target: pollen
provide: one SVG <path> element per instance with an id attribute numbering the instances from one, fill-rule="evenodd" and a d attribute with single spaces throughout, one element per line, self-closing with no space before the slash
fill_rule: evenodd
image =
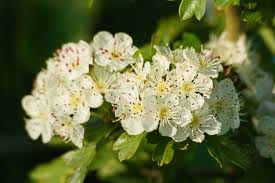
<path id="1" fill-rule="evenodd" d="M 193 92 L 194 90 L 194 86 L 192 82 L 190 81 L 186 82 L 182 85 L 182 90 L 184 93 L 189 94 Z"/>
<path id="2" fill-rule="evenodd" d="M 157 87 L 157 91 L 158 95 L 162 95 L 168 92 L 169 92 L 169 87 L 167 83 L 168 82 L 166 82 L 162 80 L 158 83 Z"/>
<path id="3" fill-rule="evenodd" d="M 118 59 L 120 58 L 122 54 L 118 51 L 114 50 L 111 54 L 113 59 L 117 60 Z"/>
<path id="4" fill-rule="evenodd" d="M 205 59 L 201 59 L 199 62 L 200 67 L 203 68 L 207 67 L 207 61 L 206 63 Z"/>
<path id="5" fill-rule="evenodd" d="M 97 83 L 96 81 L 96 86 L 98 90 L 100 93 L 104 93 L 107 88 L 107 87 L 106 83 L 102 81 L 98 81 Z"/>
<path id="6" fill-rule="evenodd" d="M 70 104 L 71 104 L 73 108 L 78 108 L 80 106 L 81 102 L 79 96 L 74 95 L 72 96 L 71 96 L 70 100 Z"/>
<path id="7" fill-rule="evenodd" d="M 143 107 L 141 103 L 139 102 L 135 104 L 134 103 L 133 109 L 134 113 L 141 113 L 143 111 Z"/>
<path id="8" fill-rule="evenodd" d="M 170 113 L 170 111 L 168 107 L 167 106 L 164 106 L 160 107 L 159 113 L 160 119 L 167 119 L 169 117 Z"/>
<path id="9" fill-rule="evenodd" d="M 197 128 L 200 126 L 200 122 L 199 117 L 194 115 L 191 121 L 191 125 L 192 127 Z"/>

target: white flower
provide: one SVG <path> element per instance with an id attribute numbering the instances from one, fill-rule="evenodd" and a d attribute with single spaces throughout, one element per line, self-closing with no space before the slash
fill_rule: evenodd
<path id="1" fill-rule="evenodd" d="M 53 95 L 54 107 L 55 113 L 60 116 L 68 115 L 72 115 L 73 117 L 72 118 L 75 122 L 80 123 L 87 122 L 90 117 L 90 108 L 96 108 L 100 106 L 103 102 L 103 98 L 100 93 L 95 90 L 95 85 L 90 76 L 86 75 L 83 75 L 76 80 L 72 80 L 72 81 L 66 83 L 66 85 L 60 86 L 56 91 L 56 93 L 54 97 Z"/>
<path id="2" fill-rule="evenodd" d="M 260 153 L 260 155 L 266 158 L 272 158 L 272 159 L 275 164 L 275 123 L 274 116 L 264 116 L 260 118 L 260 122 L 257 128 L 257 130 L 263 134 L 264 135 L 256 137 L 255 142 L 256 146 Z"/>
<path id="3" fill-rule="evenodd" d="M 159 69 L 163 69 L 164 71 L 168 71 L 171 63 L 173 59 L 173 53 L 169 47 L 166 47 L 154 45 L 155 50 L 157 51 L 155 55 L 152 58 L 153 63 L 153 67 L 158 67 Z"/>
<path id="4" fill-rule="evenodd" d="M 140 54 L 136 62 L 132 65 L 133 71 L 132 73 L 131 73 L 136 81 L 138 86 L 142 89 L 144 85 L 145 81 L 147 78 L 147 77 L 151 70 L 151 66 L 149 62 L 144 62 L 143 58 Z"/>
<path id="5" fill-rule="evenodd" d="M 123 69 L 127 66 L 132 63 L 134 63 L 134 55 L 137 50 L 137 49 L 134 45 L 133 47 L 133 42 L 131 37 L 125 33 L 117 33 L 113 36 L 110 32 L 103 31 L 96 34 L 93 39 L 92 46 L 94 49 L 94 53 L 95 61 L 98 65 L 107 67 L 110 71 L 119 71 Z"/>
<path id="6" fill-rule="evenodd" d="M 171 87 L 173 83 L 173 72 L 169 72 L 160 67 L 154 67 L 150 70 L 152 71 L 147 75 L 147 79 L 145 82 L 145 89 L 149 87 L 153 95 L 159 96 L 163 96 L 171 92 Z"/>
<path id="7" fill-rule="evenodd" d="M 174 79 L 173 83 L 174 83 L 172 91 L 175 92 L 188 103 L 189 107 L 193 110 L 201 107 L 204 103 L 204 97 L 209 97 L 213 87 L 213 83 L 211 79 L 210 78 L 198 73 L 191 67 L 187 65 L 183 64 L 177 64 L 177 68 L 175 70 Z"/>
<path id="8" fill-rule="evenodd" d="M 222 122 L 221 135 L 222 135 L 226 133 L 229 129 L 235 129 L 239 127 L 240 123 L 240 119 L 239 115 L 240 107 L 238 95 L 234 87 L 233 82 L 229 79 L 225 79 L 221 81 L 214 87 L 214 89 L 208 101 L 207 101 L 210 107 L 218 121 Z"/>
<path id="9" fill-rule="evenodd" d="M 214 135 L 219 134 L 221 129 L 221 125 L 210 112 L 208 105 L 204 105 L 203 107 L 199 109 L 192 112 L 193 117 L 190 123 L 184 126 L 180 127 L 177 128 L 177 132 L 173 137 L 173 138 L 176 142 L 180 142 L 185 140 L 189 137 L 192 141 L 199 143 L 203 141 L 205 137 L 204 133 L 206 133 L 210 135 Z"/>
<path id="10" fill-rule="evenodd" d="M 195 48 L 188 48 L 184 49 L 184 56 L 183 56 L 187 63 L 193 65 L 198 72 L 199 73 L 212 78 L 216 78 L 218 77 L 218 73 L 223 70 L 222 69 L 221 60 L 217 57 L 213 57 L 209 51 L 207 50 L 202 50 L 201 53 L 197 53 L 194 49 Z"/>
<path id="11" fill-rule="evenodd" d="M 273 80 L 270 76 L 264 76 L 266 77 L 257 78 L 256 82 L 255 91 L 255 96 L 257 101 L 260 102 L 264 101 L 265 100 L 271 100 L 272 96 Z"/>
<path id="12" fill-rule="evenodd" d="M 191 118 L 191 112 L 185 108 L 183 104 L 178 102 L 180 101 L 179 100 L 177 96 L 172 94 L 167 94 L 162 97 L 154 96 L 150 90 L 149 88 L 146 92 L 145 97 L 144 104 L 144 111 L 145 111 L 143 123 L 144 130 L 148 132 L 152 131 L 158 128 L 159 126 L 159 131 L 163 136 L 167 136 L 171 137 L 175 135 L 177 131 L 176 125 L 177 126 L 178 125 L 182 126 L 190 122 Z"/>
<path id="13" fill-rule="evenodd" d="M 228 40 L 227 32 L 223 32 L 219 38 L 215 36 L 210 36 L 210 40 L 207 46 L 208 48 L 212 50 L 212 53 L 216 56 L 220 56 L 223 61 L 226 65 L 230 65 L 243 64 L 248 57 L 248 46 L 245 35 L 244 34 L 239 37 L 237 41 L 233 41 L 229 39 Z"/>
<path id="14" fill-rule="evenodd" d="M 153 58 L 153 62 L 155 60 L 161 60 L 161 61 L 165 66 L 169 68 L 169 66 L 172 62 L 174 64 L 179 63 L 183 63 L 185 61 L 184 56 L 184 49 L 180 48 L 173 50 L 169 49 L 171 48 L 167 46 L 159 46 L 155 45 L 154 47 L 157 52 L 154 56 Z"/>
<path id="15" fill-rule="evenodd" d="M 104 67 L 98 66 L 95 65 L 92 69 L 91 71 L 91 75 L 94 81 L 94 86 L 95 84 L 94 90 L 95 90 L 99 93 L 104 94 L 108 92 L 108 90 L 109 90 L 116 85 L 117 73 L 112 73 L 107 70 Z"/>
<path id="16" fill-rule="evenodd" d="M 143 97 L 141 96 L 139 84 L 138 86 L 136 77 L 133 77 L 132 73 L 126 73 L 118 75 L 117 80 L 116 79 L 117 84 L 107 92 L 105 96 L 106 100 L 112 104 L 116 119 L 117 122 L 119 119 L 123 128 L 128 134 L 133 135 L 141 134 L 144 130 L 142 125 L 144 106 L 143 101 Z"/>
<path id="17" fill-rule="evenodd" d="M 66 141 L 70 141 L 78 147 L 80 148 L 82 147 L 82 143 L 84 136 L 84 128 L 80 125 L 82 124 L 77 123 L 69 116 L 64 116 L 58 118 L 53 125 L 54 130 L 57 135 L 59 135 L 62 140 Z"/>
<path id="18" fill-rule="evenodd" d="M 89 65 L 92 64 L 92 50 L 90 46 L 90 45 L 83 41 L 79 41 L 79 43 L 70 43 L 63 45 L 61 49 L 57 50 L 57 52 L 51 60 L 50 58 L 47 62 L 47 69 L 52 73 L 60 76 L 60 79 L 66 80 L 70 80 L 75 79 L 79 77 L 83 74 L 87 74 L 89 71 Z"/>
<path id="19" fill-rule="evenodd" d="M 31 138 L 35 140 L 36 140 L 41 134 L 43 143 L 48 143 L 53 135 L 51 124 L 55 121 L 55 117 L 53 113 L 51 111 L 50 106 L 47 99 L 44 95 L 37 96 L 27 95 L 22 100 L 22 104 L 23 108 L 26 112 L 30 118 L 26 119 L 26 124 L 25 126 L 27 131 Z"/>
<path id="20" fill-rule="evenodd" d="M 275 135 L 269 136 L 271 135 L 267 135 L 263 136 L 259 136 L 255 138 L 255 143 L 256 147 L 260 153 L 261 156 L 265 158 L 272 158 L 273 163 L 275 164 Z"/>

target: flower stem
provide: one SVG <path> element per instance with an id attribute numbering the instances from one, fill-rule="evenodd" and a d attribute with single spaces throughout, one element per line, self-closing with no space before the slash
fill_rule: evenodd
<path id="1" fill-rule="evenodd" d="M 241 32 L 240 27 L 241 27 L 241 23 L 239 13 L 234 6 L 230 6 L 225 9 L 225 29 L 227 33 L 228 37 L 229 40 L 233 41 L 237 41 Z"/>

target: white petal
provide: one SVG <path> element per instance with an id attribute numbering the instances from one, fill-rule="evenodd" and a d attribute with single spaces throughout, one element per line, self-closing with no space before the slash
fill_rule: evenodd
<path id="1" fill-rule="evenodd" d="M 48 143 L 51 139 L 51 138 L 53 135 L 52 128 L 50 124 L 48 123 L 44 123 L 41 136 L 42 136 L 42 142 L 44 143 Z"/>
<path id="2" fill-rule="evenodd" d="M 199 94 L 193 93 L 195 94 L 189 95 L 189 97 L 187 99 L 187 103 L 188 103 L 191 110 L 195 110 L 202 107 L 205 101 L 204 102 L 204 97 L 203 97 Z"/>
<path id="3" fill-rule="evenodd" d="M 173 114 L 172 118 L 174 123 L 180 126 L 184 126 L 190 123 L 192 118 L 192 116 L 191 112 L 183 107 L 182 107 L 179 106 L 173 109 L 178 112 L 175 113 L 177 114 Z"/>
<path id="4" fill-rule="evenodd" d="M 171 137 L 175 140 L 173 141 L 180 142 L 181 142 L 187 139 L 189 135 L 188 128 L 189 127 L 184 127 L 182 128 L 178 128 L 177 130 L 177 134 L 176 132 L 175 136 Z"/>
<path id="5" fill-rule="evenodd" d="M 86 107 L 80 107 L 74 115 L 73 117 L 73 121 L 76 123 L 84 123 L 88 121 L 90 117 L 90 109 L 87 105 Z"/>
<path id="6" fill-rule="evenodd" d="M 176 128 L 173 126 L 168 122 L 169 123 L 161 122 L 160 121 L 159 130 L 159 131 L 162 136 L 166 136 L 171 137 L 175 136 L 176 132 L 177 132 L 177 128 Z"/>
<path id="7" fill-rule="evenodd" d="M 158 125 L 158 120 L 156 116 L 157 115 L 150 114 L 146 114 L 143 116 L 142 125 L 144 129 L 145 130 L 143 131 L 150 132 L 157 129 Z"/>
<path id="8" fill-rule="evenodd" d="M 205 137 L 202 131 L 198 129 L 192 129 L 190 133 L 190 136 L 189 136 L 191 140 L 195 142 L 200 143 L 204 140 Z"/>
<path id="9" fill-rule="evenodd" d="M 201 129 L 205 132 L 210 135 L 215 135 L 220 133 L 221 129 L 221 123 L 216 120 L 214 116 L 208 116 L 208 120 L 204 123 L 201 125 Z"/>
<path id="10" fill-rule="evenodd" d="M 92 46 L 96 49 L 104 48 L 108 50 L 112 48 L 114 44 L 114 39 L 112 34 L 108 32 L 104 31 L 100 31 L 102 32 L 99 32 L 94 36 Z"/>
<path id="11" fill-rule="evenodd" d="M 31 120 L 26 120 L 26 122 L 25 127 L 30 137 L 34 140 L 38 139 L 38 137 L 39 137 L 41 133 L 43 128 L 41 123 L 42 122 L 38 120 L 40 119 L 29 119 Z"/>
<path id="12" fill-rule="evenodd" d="M 100 93 L 95 91 L 92 91 L 88 94 L 87 99 L 88 105 L 92 108 L 96 108 L 100 107 L 103 103 L 103 97 Z"/>
<path id="13" fill-rule="evenodd" d="M 125 33 L 116 33 L 114 37 L 115 42 L 119 49 L 124 50 L 128 48 L 131 48 L 133 43 L 133 41 L 131 37 L 127 34 Z"/>
<path id="14" fill-rule="evenodd" d="M 39 115 L 40 111 L 39 107 L 37 105 L 37 99 L 31 95 L 26 95 L 28 96 L 23 97 L 22 102 L 21 100 L 23 108 L 29 116 L 33 116 L 34 117 Z"/>
<path id="15" fill-rule="evenodd" d="M 271 142 L 271 137 L 269 136 L 260 136 L 255 138 L 255 144 L 260 153 L 260 155 L 266 158 L 269 158 L 271 154 L 275 152 L 274 146 Z"/>
<path id="16" fill-rule="evenodd" d="M 141 120 L 143 119 L 139 118 L 129 117 L 131 118 L 128 118 L 121 120 L 121 123 L 124 130 L 130 135 L 136 135 L 140 134 L 144 131 Z"/>
<path id="17" fill-rule="evenodd" d="M 78 147 L 81 148 L 83 144 L 82 139 L 83 141 L 84 135 L 84 128 L 80 125 L 75 125 L 72 130 L 70 136 L 70 138 L 73 143 L 74 144 Z"/>
<path id="18" fill-rule="evenodd" d="M 259 121 L 259 125 L 258 127 L 259 131 L 265 134 L 270 135 L 274 134 L 275 130 L 275 122 L 274 118 L 273 118 L 270 116 L 265 116 L 261 117 Z"/>

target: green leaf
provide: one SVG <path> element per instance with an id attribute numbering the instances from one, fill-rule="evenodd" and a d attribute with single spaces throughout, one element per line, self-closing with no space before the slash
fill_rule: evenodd
<path id="1" fill-rule="evenodd" d="M 216 160 L 221 168 L 227 165 L 228 164 L 232 163 L 238 166 L 243 169 L 247 169 L 250 163 L 249 151 L 248 153 L 247 149 L 246 151 L 239 146 L 234 142 L 224 137 L 217 137 L 215 138 L 211 137 L 213 138 L 208 138 L 207 142 L 208 150 L 209 154 Z"/>
<path id="2" fill-rule="evenodd" d="M 96 146 L 94 145 L 90 145 L 87 147 L 83 148 L 79 150 L 73 151 L 68 153 L 63 156 L 67 165 L 68 166 L 74 168 L 74 173 L 67 178 L 67 182 L 70 183 L 80 183 L 84 182 L 85 177 L 88 172 L 88 169 L 93 160 L 94 157 L 96 153 Z"/>
<path id="3" fill-rule="evenodd" d="M 73 173 L 74 172 L 73 168 L 66 166 L 66 164 L 64 160 L 60 158 L 57 159 L 50 162 L 50 163 L 37 166 L 30 174 L 30 178 L 33 182 L 46 183 L 50 183 L 48 182 L 55 183 L 66 183 L 67 176 Z"/>
<path id="4" fill-rule="evenodd" d="M 144 133 L 143 133 L 139 135 L 135 135 L 131 136 L 129 135 L 125 132 L 126 133 L 121 134 L 119 138 L 116 141 L 113 146 L 113 150 L 118 151 L 118 159 L 121 161 L 130 159 L 135 153 L 137 150 L 144 136 Z"/>
<path id="5" fill-rule="evenodd" d="M 182 0 L 179 7 L 179 15 L 182 21 L 186 20 L 190 18 L 194 15 L 194 13 L 196 6 L 196 1 L 194 0 Z"/>
<path id="6" fill-rule="evenodd" d="M 223 9 L 228 6 L 232 4 L 232 3 L 236 3 L 236 0 L 214 0 L 215 4 L 218 9 Z"/>
<path id="7" fill-rule="evenodd" d="M 113 124 L 103 123 L 102 121 L 98 121 L 100 122 L 99 124 L 95 124 L 87 123 L 85 125 L 85 141 L 86 141 L 90 144 L 96 144 L 103 139 L 109 136 L 111 133 L 116 127 L 117 126 Z"/>
<path id="8" fill-rule="evenodd" d="M 201 46 L 202 44 L 200 40 L 195 34 L 187 32 L 184 32 L 182 37 L 183 39 L 182 45 L 181 45 L 183 48 L 188 47 L 193 47 L 198 53 L 201 49 Z"/>
<path id="9" fill-rule="evenodd" d="M 88 170 L 89 165 L 90 165 L 93 160 L 96 151 L 96 146 L 94 145 L 90 145 L 86 147 L 84 147 L 81 149 L 72 151 L 65 154 L 59 158 L 58 158 L 54 160 L 49 163 L 41 165 L 37 167 L 30 173 L 30 177 L 33 182 L 46 183 L 82 183 L 84 180 Z"/>
<path id="10" fill-rule="evenodd" d="M 206 11 L 207 0 L 197 0 L 196 3 L 197 1 L 195 8 L 195 15 L 198 20 L 202 20 L 201 19 L 204 15 Z"/>
<path id="11" fill-rule="evenodd" d="M 158 166 L 163 166 L 165 164 L 169 164 L 172 160 L 174 155 L 174 151 L 173 147 L 174 141 L 169 139 L 166 139 L 164 140 L 158 144 L 157 145 L 154 150 L 152 157 L 152 160 L 157 162 Z"/>
<path id="12" fill-rule="evenodd" d="M 179 16 L 173 16 L 163 19 L 158 23 L 156 31 L 152 34 L 151 41 L 151 42 L 146 44 L 140 48 L 140 52 L 143 56 L 145 60 L 151 60 L 152 57 L 155 53 L 155 49 L 152 47 L 155 45 L 166 45 L 170 43 L 179 35 L 186 24 L 186 23 L 181 22 L 178 17 Z"/>
<path id="13" fill-rule="evenodd" d="M 243 21 L 251 23 L 260 23 L 262 20 L 262 13 L 259 11 L 244 11 L 243 14 Z"/>
<path id="14" fill-rule="evenodd" d="M 108 179 L 127 170 L 125 164 L 121 163 L 116 156 L 116 155 L 112 149 L 113 143 L 111 142 L 107 142 L 109 143 L 102 144 L 99 148 L 98 146 L 97 152 L 93 161 L 89 169 L 92 171 L 96 170 L 96 172 L 97 176 L 101 179 Z"/>
<path id="15" fill-rule="evenodd" d="M 151 46 L 156 45 L 165 44 L 163 45 L 168 44 L 179 35 L 181 31 L 185 25 L 185 23 L 183 23 L 175 16 L 173 16 L 162 20 L 159 22 L 156 30 L 152 37 L 151 42 Z"/>
<path id="16" fill-rule="evenodd" d="M 88 7 L 91 8 L 93 6 L 94 0 L 88 0 Z"/>

